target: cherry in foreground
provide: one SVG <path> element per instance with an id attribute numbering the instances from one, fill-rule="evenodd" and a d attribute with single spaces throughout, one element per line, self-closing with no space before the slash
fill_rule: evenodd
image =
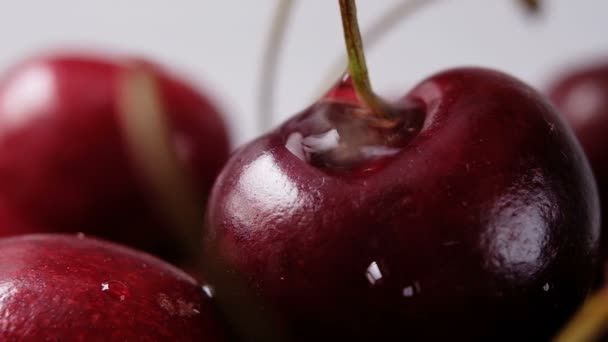
<path id="1" fill-rule="evenodd" d="M 113 243 L 77 236 L 42 234 L 0 239 L 0 338 L 5 341 L 225 341 L 224 333 L 213 306 L 201 288 L 194 279 L 170 265 L 154 257 Z"/>
<path id="2" fill-rule="evenodd" d="M 229 161 L 216 182 L 209 205 L 209 228 L 204 240 L 205 274 L 216 289 L 216 298 L 243 331 L 256 330 L 238 319 L 245 313 L 269 322 L 286 339 L 313 340 L 333 337 L 342 339 L 487 340 L 546 340 L 556 332 L 584 299 L 591 285 L 599 227 L 599 204 L 589 165 L 571 131 L 561 121 L 551 105 L 533 89 L 506 74 L 486 69 L 464 68 L 441 72 L 422 82 L 405 97 L 391 105 L 390 121 L 375 118 L 359 101 L 347 80 L 317 103 L 269 133 L 240 149 Z"/>
<path id="3" fill-rule="evenodd" d="M 0 236 L 37 232 L 82 232 L 132 245 L 177 262 L 192 256 L 192 241 L 196 241 L 202 219 L 205 199 L 213 181 L 228 156 L 228 139 L 222 118 L 209 99 L 188 84 L 160 66 L 135 58 L 63 53 L 40 56 L 26 61 L 4 75 L 0 81 L 0 217 L 7 217 L 12 223 L 2 225 Z"/>

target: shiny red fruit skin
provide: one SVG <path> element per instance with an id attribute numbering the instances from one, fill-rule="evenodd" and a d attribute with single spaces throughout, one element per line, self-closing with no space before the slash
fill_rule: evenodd
<path id="1" fill-rule="evenodd" d="M 112 243 L 83 237 L 46 234 L 36 234 L 0 239 L 0 340 L 5 341 L 209 341 L 226 341 L 214 308 L 194 279 L 170 265 L 152 256 Z"/>
<path id="2" fill-rule="evenodd" d="M 286 149 L 286 140 L 311 113 L 306 111 L 234 153 L 217 180 L 209 204 L 209 229 L 204 239 L 207 264 L 204 276 L 216 286 L 218 302 L 247 302 L 254 306 L 229 309 L 237 321 L 239 312 L 254 312 L 269 319 L 290 338 L 297 340 L 486 340 L 548 340 L 579 305 L 590 288 L 599 230 L 598 198 L 588 163 L 571 133 L 548 102 L 533 89 L 505 74 L 485 69 L 463 68 L 441 72 L 422 82 L 402 100 L 423 102 L 427 114 L 422 130 L 402 150 L 378 168 L 335 174 L 309 165 Z"/>
<path id="3" fill-rule="evenodd" d="M 553 103 L 557 106 L 573 129 L 583 148 L 589 160 L 597 181 L 599 193 L 602 200 L 602 217 L 606 217 L 608 210 L 608 158 L 606 154 L 608 146 L 608 63 L 602 64 L 592 64 L 567 71 L 554 81 L 549 88 L 548 94 Z M 605 225 L 602 229 L 602 242 L 601 253 L 605 261 L 608 254 L 606 243 L 608 235 Z"/>
<path id="4" fill-rule="evenodd" d="M 194 188 L 204 198 L 228 156 L 229 148 L 226 130 L 219 113 L 206 97 L 161 67 L 141 59 L 72 53 L 46 55 L 30 59 L 12 69 L 0 81 L 0 215 L 18 219 L 19 225 L 1 225 L 0 236 L 37 232 L 83 232 L 117 241 L 153 252 L 174 261 L 181 259 L 174 229 L 159 209 L 156 196 L 135 167 L 119 124 L 117 103 L 119 77 L 134 63 L 147 66 L 157 78 L 170 132 L 178 147 L 187 148 L 188 154 L 177 154 L 193 178 Z M 204 206 L 201 202 L 201 217 Z"/>

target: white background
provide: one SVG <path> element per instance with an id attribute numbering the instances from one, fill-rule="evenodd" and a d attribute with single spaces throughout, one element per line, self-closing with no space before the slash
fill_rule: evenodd
<path id="1" fill-rule="evenodd" d="M 141 54 L 179 69 L 191 79 L 201 83 L 212 94 L 227 114 L 235 144 L 243 143 L 259 134 L 255 121 L 261 58 L 275 0 L 54 0 L 50 1 L 30 0 L 4 1 L 0 10 L 0 70 L 24 58 L 40 52 L 66 47 L 82 47 Z M 510 73 L 540 88 L 563 66 L 573 62 L 604 57 L 608 60 L 608 0 L 544 0 L 545 10 L 537 19 L 527 16 L 513 0 L 440 0 L 432 3 L 403 22 L 366 53 L 373 83 L 379 93 L 393 96 L 404 94 L 414 83 L 446 67 L 461 65 L 477 65 L 493 67 Z M 279 69 L 275 124 L 307 106 L 325 78 L 329 67 L 344 50 L 337 1 L 333 0 L 299 0 L 294 9 Z M 359 14 L 363 30 L 399 0 L 358 0 Z"/>

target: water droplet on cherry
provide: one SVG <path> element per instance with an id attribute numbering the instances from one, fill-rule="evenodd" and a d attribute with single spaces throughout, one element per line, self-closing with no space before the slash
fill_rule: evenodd
<path id="1" fill-rule="evenodd" d="M 118 300 L 123 301 L 129 297 L 130 293 L 129 289 L 123 282 L 113 280 L 109 280 L 101 283 L 101 291 L 106 294 L 113 298 Z"/>
<path id="2" fill-rule="evenodd" d="M 209 298 L 213 298 L 215 294 L 214 288 L 210 285 L 206 284 L 204 285 L 202 285 L 201 288 L 205 295 Z"/>
<path id="3" fill-rule="evenodd" d="M 383 277 L 383 275 L 376 261 L 372 261 L 366 270 L 365 275 L 368 281 L 372 286 L 378 284 Z"/>
<path id="4" fill-rule="evenodd" d="M 402 289 L 402 296 L 408 298 L 409 298 L 413 297 L 421 292 L 421 287 L 419 282 L 414 280 L 413 284 L 407 286 Z"/>
<path id="5" fill-rule="evenodd" d="M 408 287 L 404 287 L 402 291 L 402 295 L 405 297 L 413 297 L 414 295 L 414 290 L 413 286 L 406 286 Z"/>

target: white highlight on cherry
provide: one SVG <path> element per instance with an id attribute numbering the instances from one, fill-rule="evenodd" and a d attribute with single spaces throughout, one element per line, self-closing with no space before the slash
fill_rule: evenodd
<path id="1" fill-rule="evenodd" d="M 38 65 L 22 73 L 12 82 L 8 88 L 4 89 L 4 94 L 1 95 L 0 109 L 3 115 L 0 119 L 2 124 L 3 129 L 12 129 L 25 124 L 29 121 L 36 118 L 30 115 L 41 115 L 45 114 L 44 109 L 52 105 L 56 89 L 56 78 L 52 71 L 45 65 Z"/>

